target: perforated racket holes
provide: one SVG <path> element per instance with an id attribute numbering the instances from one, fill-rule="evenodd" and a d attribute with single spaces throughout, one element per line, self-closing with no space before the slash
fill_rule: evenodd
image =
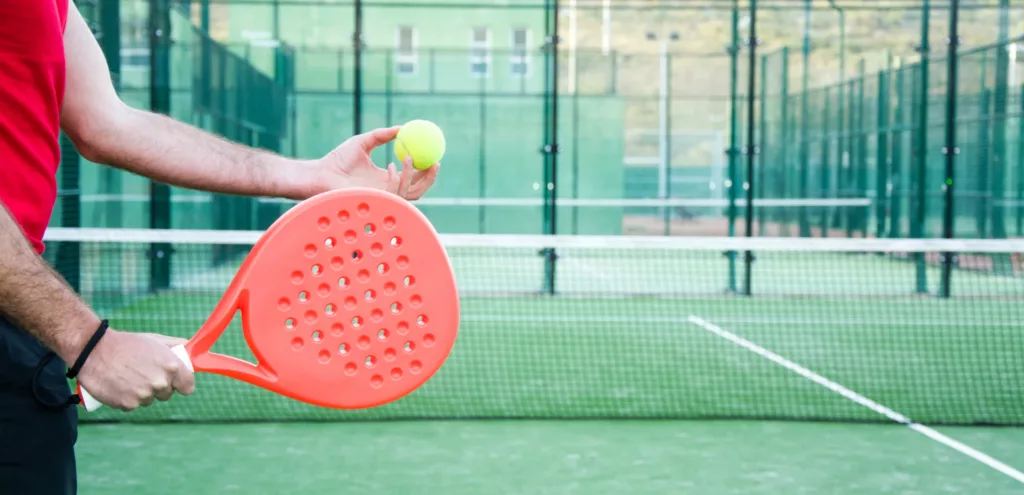
<path id="1" fill-rule="evenodd" d="M 351 256 L 354 262 L 358 263 L 358 262 L 362 261 L 363 257 L 363 255 L 362 251 L 358 250 L 354 250 Z"/>
<path id="2" fill-rule="evenodd" d="M 389 230 L 394 228 L 396 224 L 396 220 L 392 216 L 388 216 L 384 218 L 382 223 L 385 229 L 389 229 Z"/>
<path id="3" fill-rule="evenodd" d="M 407 287 L 411 287 L 415 285 L 415 278 L 411 276 L 407 276 L 403 278 L 403 284 Z"/>
<path id="4" fill-rule="evenodd" d="M 402 310 L 403 308 L 401 304 L 397 302 L 395 302 L 391 304 L 390 309 L 393 314 L 399 314 Z"/>
<path id="5" fill-rule="evenodd" d="M 331 316 L 335 314 L 336 310 L 335 306 L 332 304 L 327 304 L 325 308 L 325 313 L 329 316 Z"/>
<path id="6" fill-rule="evenodd" d="M 338 286 L 341 288 L 348 288 L 349 284 L 350 283 L 348 278 L 346 277 L 340 277 L 338 281 Z"/>
<path id="7" fill-rule="evenodd" d="M 339 345 L 338 350 L 339 354 L 343 356 L 348 354 L 350 351 L 349 345 L 345 343 L 343 343 Z"/>
<path id="8" fill-rule="evenodd" d="M 377 360 L 374 356 L 370 355 L 365 358 L 364 363 L 367 368 L 373 368 L 376 364 Z"/>
<path id="9" fill-rule="evenodd" d="M 390 239 L 390 244 L 391 246 L 396 248 L 400 247 L 402 243 L 402 239 L 397 236 L 395 236 Z"/>
<path id="10" fill-rule="evenodd" d="M 367 301 L 371 301 L 375 300 L 376 296 L 376 294 L 374 290 L 370 289 L 371 290 L 366 290 L 364 293 L 364 299 Z"/>
<path id="11" fill-rule="evenodd" d="M 389 334 L 388 330 L 384 329 L 380 329 L 377 334 L 378 340 L 382 341 L 386 341 L 390 334 Z"/>
<path id="12" fill-rule="evenodd" d="M 333 249 L 336 245 L 336 241 L 333 237 L 329 237 L 324 240 L 324 243 L 325 247 L 329 249 Z"/>
<path id="13" fill-rule="evenodd" d="M 290 330 L 295 328 L 295 320 L 292 318 L 287 318 L 285 321 L 285 328 Z"/>
<path id="14" fill-rule="evenodd" d="M 298 298 L 300 302 L 304 303 L 308 301 L 308 292 L 304 291 L 300 291 L 298 295 Z"/>
<path id="15" fill-rule="evenodd" d="M 413 353 L 416 347 L 414 343 L 410 341 L 409 342 L 405 342 L 403 349 L 406 353 Z"/>
<path id="16" fill-rule="evenodd" d="M 376 232 L 376 227 L 371 223 L 369 223 L 364 226 L 364 233 L 368 236 L 373 236 Z"/>
<path id="17" fill-rule="evenodd" d="M 358 316 L 356 316 L 352 318 L 351 323 L 353 327 L 354 328 L 358 328 L 362 326 L 362 322 L 363 322 L 362 318 Z"/>
<path id="18" fill-rule="evenodd" d="M 418 326 L 423 327 L 427 326 L 428 320 L 428 319 L 426 315 L 418 315 L 416 321 Z"/>
<path id="19" fill-rule="evenodd" d="M 318 276 L 322 274 L 323 272 L 323 267 L 319 264 L 315 264 L 311 266 L 311 271 L 314 276 Z"/>
<path id="20" fill-rule="evenodd" d="M 322 341 L 323 339 L 323 332 L 317 330 L 312 333 L 311 337 L 313 341 L 313 342 L 318 343 Z"/>

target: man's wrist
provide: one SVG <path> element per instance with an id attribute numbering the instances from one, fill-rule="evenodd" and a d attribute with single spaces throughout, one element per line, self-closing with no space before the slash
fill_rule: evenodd
<path id="1" fill-rule="evenodd" d="M 84 349 L 90 339 L 100 326 L 102 321 L 99 317 L 90 312 L 85 318 L 75 318 L 75 321 L 69 323 L 65 329 L 59 333 L 56 353 L 69 366 L 76 361 Z"/>
<path id="2" fill-rule="evenodd" d="M 285 159 L 279 164 L 275 164 L 271 169 L 269 186 L 266 196 L 302 200 L 321 192 L 326 188 L 319 178 L 321 168 L 318 160 Z"/>

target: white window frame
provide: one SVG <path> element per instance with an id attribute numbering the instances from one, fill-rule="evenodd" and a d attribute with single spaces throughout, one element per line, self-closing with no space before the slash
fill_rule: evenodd
<path id="1" fill-rule="evenodd" d="M 401 77 L 407 77 L 416 75 L 418 71 L 418 34 L 415 26 L 400 25 L 395 28 L 394 72 Z M 402 33 L 402 29 L 408 29 L 410 33 L 411 45 L 409 52 L 403 52 L 401 47 Z M 411 71 L 406 72 L 399 69 L 404 64 L 408 64 L 412 67 Z"/>
<path id="2" fill-rule="evenodd" d="M 530 52 L 529 48 L 531 43 L 532 33 L 530 29 L 522 27 L 514 27 L 509 32 L 510 55 L 509 58 L 509 70 L 512 77 L 517 77 L 524 78 L 529 77 L 531 71 L 530 56 Z M 522 54 L 516 54 L 516 31 L 524 31 L 525 37 Z M 513 67 L 521 64 L 524 68 L 523 73 L 517 73 Z"/>
<path id="3" fill-rule="evenodd" d="M 481 78 L 490 78 L 492 71 L 492 51 L 493 39 L 492 30 L 488 27 L 474 27 L 470 29 L 469 38 L 469 72 L 472 77 Z M 482 29 L 486 35 L 486 39 L 482 42 L 478 42 L 476 38 L 477 31 Z M 482 73 L 474 71 L 474 65 L 483 63 L 486 70 Z M 483 50 L 485 54 L 479 55 L 475 53 L 479 50 Z"/>

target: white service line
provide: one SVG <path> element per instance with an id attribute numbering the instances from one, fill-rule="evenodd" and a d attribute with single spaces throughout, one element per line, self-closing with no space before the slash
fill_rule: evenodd
<path id="1" fill-rule="evenodd" d="M 833 391 L 896 422 L 906 425 L 911 429 L 945 445 L 986 465 L 1024 484 L 1024 474 L 1017 470 L 977 450 L 946 436 L 931 428 L 914 422 L 905 416 L 863 396 L 775 353 L 728 331 L 700 317 L 691 315 L 687 321 L 736 344 Z"/>

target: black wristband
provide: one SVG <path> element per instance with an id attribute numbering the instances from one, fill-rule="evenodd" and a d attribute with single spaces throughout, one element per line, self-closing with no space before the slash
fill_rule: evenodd
<path id="1" fill-rule="evenodd" d="M 106 331 L 108 327 L 108 320 L 102 320 L 98 328 L 87 343 L 73 365 L 66 374 L 67 378 L 74 378 L 78 373 L 84 364 L 86 359 L 92 351 Z"/>

